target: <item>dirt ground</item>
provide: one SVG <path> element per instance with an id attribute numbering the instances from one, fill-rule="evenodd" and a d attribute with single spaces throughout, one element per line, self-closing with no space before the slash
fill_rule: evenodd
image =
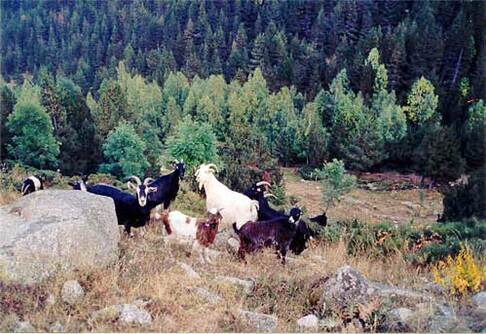
<path id="1" fill-rule="evenodd" d="M 362 189 L 356 189 L 344 196 L 340 202 L 334 207 L 329 209 L 328 216 L 331 220 L 351 219 L 356 218 L 362 221 L 370 223 L 377 223 L 385 221 L 389 221 L 400 224 L 407 223 L 413 220 L 414 223 L 427 224 L 434 223 L 437 218 L 437 214 L 442 213 L 443 208 L 442 203 L 442 196 L 437 190 L 421 190 L 417 189 L 385 191 L 374 191 Z M 322 192 L 320 182 L 303 180 L 296 172 L 295 169 L 284 168 L 284 176 L 287 195 L 292 196 L 299 200 L 298 204 L 306 209 L 310 216 L 321 214 L 325 208 L 322 202 Z"/>

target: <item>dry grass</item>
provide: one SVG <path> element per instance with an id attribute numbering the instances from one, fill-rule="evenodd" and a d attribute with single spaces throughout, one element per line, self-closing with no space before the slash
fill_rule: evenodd
<path id="1" fill-rule="evenodd" d="M 334 272 L 338 268 L 346 264 L 354 266 L 370 278 L 382 282 L 398 284 L 404 286 L 420 285 L 421 275 L 415 275 L 410 266 L 398 257 L 383 262 L 368 259 L 364 257 L 355 258 L 347 256 L 344 245 L 338 243 L 334 245 L 314 244 L 300 256 L 290 259 L 286 266 L 281 265 L 271 250 L 249 257 L 246 265 L 238 261 L 234 255 L 222 248 L 218 257 L 210 264 L 198 263 L 198 257 L 188 255 L 189 247 L 164 242 L 158 227 L 151 227 L 144 235 L 132 239 L 122 238 L 119 262 L 112 267 L 89 273 L 82 270 L 67 276 L 54 277 L 41 285 L 37 291 L 14 290 L 10 297 L 22 306 L 15 310 L 18 316 L 31 322 L 37 330 L 48 330 L 52 323 L 59 321 L 67 331 L 156 331 L 169 332 L 173 331 L 206 332 L 237 331 L 253 331 L 252 327 L 240 320 L 237 315 L 237 308 L 246 309 L 269 314 L 275 314 L 279 319 L 279 331 L 297 331 L 295 320 L 312 311 L 313 303 L 310 288 L 311 283 Z M 90 316 L 93 312 L 114 304 L 130 303 L 140 298 L 151 300 L 146 308 L 155 320 L 147 327 L 121 325 L 112 318 L 92 320 Z M 86 295 L 83 301 L 74 308 L 60 302 L 60 292 L 63 281 L 76 278 L 85 289 Z M 215 278 L 221 275 L 253 280 L 256 284 L 253 293 L 246 295 L 237 287 L 220 282 Z M 195 287 L 203 287 L 221 297 L 222 301 L 216 304 L 208 303 L 194 292 Z M 187 263 L 200 274 L 201 279 L 190 279 L 179 266 L 178 262 Z M 9 330 L 7 308 L 1 304 L 0 317 L 8 320 L 0 321 L 0 330 Z M 57 302 L 52 306 L 45 302 L 48 293 L 55 295 Z"/>
<path id="2" fill-rule="evenodd" d="M 408 190 L 382 191 L 373 191 L 361 189 L 356 189 L 343 197 L 342 201 L 329 210 L 328 216 L 333 220 L 348 220 L 356 218 L 367 223 L 378 223 L 386 220 L 402 224 L 409 223 L 412 219 L 417 223 L 421 223 L 425 224 L 434 223 L 437 219 L 437 214 L 442 213 L 443 209 L 442 202 L 442 196 L 437 190 L 422 190 L 414 189 Z M 310 215 L 314 215 L 321 214 L 323 210 L 321 186 L 319 182 L 302 180 L 296 173 L 294 169 L 284 169 L 284 176 L 287 195 L 291 195 L 299 200 L 298 204 L 305 207 Z M 423 200 L 421 200 L 421 191 L 423 195 Z"/>

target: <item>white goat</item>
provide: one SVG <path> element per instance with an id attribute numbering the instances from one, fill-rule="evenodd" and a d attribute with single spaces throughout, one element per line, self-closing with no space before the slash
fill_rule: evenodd
<path id="1" fill-rule="evenodd" d="M 161 216 L 162 220 L 169 238 L 185 239 L 192 243 L 192 251 L 196 251 L 199 253 L 200 257 L 203 262 L 211 262 L 209 255 L 209 251 L 208 247 L 214 242 L 222 217 L 221 213 L 222 209 L 216 209 L 215 208 L 208 210 L 206 218 L 196 218 L 188 216 L 178 211 L 168 212 L 166 209 Z"/>
<path id="2" fill-rule="evenodd" d="M 218 170 L 214 164 L 202 164 L 196 172 L 195 176 L 201 190 L 203 186 L 206 194 L 206 205 L 207 209 L 216 207 L 225 209 L 222 212 L 222 226 L 225 228 L 231 228 L 232 223 L 236 222 L 238 228 L 239 228 L 248 221 L 257 221 L 259 208 L 258 201 L 252 200 L 248 197 L 240 193 L 231 190 L 226 186 L 217 180 L 213 173 Z"/>

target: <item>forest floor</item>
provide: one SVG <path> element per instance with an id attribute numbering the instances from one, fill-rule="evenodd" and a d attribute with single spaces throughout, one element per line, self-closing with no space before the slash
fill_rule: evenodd
<path id="1" fill-rule="evenodd" d="M 334 207 L 329 209 L 328 216 L 331 220 L 357 219 L 367 223 L 376 223 L 388 221 L 400 224 L 409 223 L 413 220 L 415 223 L 426 224 L 434 223 L 437 219 L 437 215 L 443 211 L 442 196 L 437 190 L 417 189 L 378 191 L 358 188 L 344 196 L 340 202 Z M 313 181 L 303 180 L 294 168 L 283 168 L 284 174 L 286 194 L 298 200 L 298 205 L 305 208 L 310 216 L 321 214 L 324 210 L 324 205 L 322 201 L 322 188 L 319 181 Z"/>

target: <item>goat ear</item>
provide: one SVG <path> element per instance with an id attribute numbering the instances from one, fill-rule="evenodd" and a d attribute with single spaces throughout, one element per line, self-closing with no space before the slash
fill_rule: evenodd
<path id="1" fill-rule="evenodd" d="M 149 187 L 147 188 L 148 192 L 155 192 L 159 189 L 156 187 Z"/>

